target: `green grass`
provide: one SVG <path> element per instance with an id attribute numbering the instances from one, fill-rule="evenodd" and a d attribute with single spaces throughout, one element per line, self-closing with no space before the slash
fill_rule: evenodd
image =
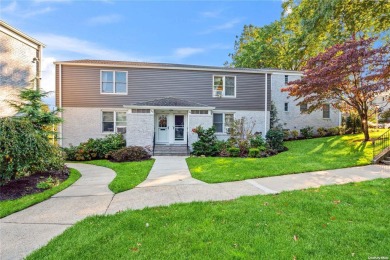
<path id="1" fill-rule="evenodd" d="M 122 163 L 111 162 L 107 160 L 98 160 L 81 162 L 84 163 L 89 164 L 106 167 L 111 169 L 116 172 L 116 176 L 113 181 L 109 184 L 109 188 L 112 192 L 117 193 L 125 191 L 133 188 L 145 180 L 149 173 L 154 163 L 154 159 L 149 160 L 138 162 L 120 162 Z"/>
<path id="2" fill-rule="evenodd" d="M 70 169 L 70 174 L 69 178 L 58 185 L 52 188 L 36 194 L 27 195 L 18 199 L 12 200 L 0 201 L 0 218 L 2 218 L 16 212 L 36 204 L 50 198 L 52 196 L 63 190 L 71 185 L 81 177 L 81 175 L 78 171 L 74 169 Z"/>
<path id="3" fill-rule="evenodd" d="M 372 142 L 362 142 L 363 138 L 362 134 L 357 135 L 346 135 L 285 142 L 289 150 L 272 157 L 264 158 L 233 158 L 211 157 L 202 158 L 200 157 L 192 157 L 187 159 L 187 163 L 193 177 L 205 182 L 213 183 L 242 180 L 246 179 L 290 174 L 315 171 L 341 168 L 365 165 L 370 164 L 372 159 Z M 378 136 L 384 132 L 382 131 L 370 133 L 372 138 Z"/>
<path id="4" fill-rule="evenodd" d="M 371 256 L 389 256 L 390 248 L 390 213 L 389 209 L 390 179 L 379 179 L 372 181 L 336 186 L 325 186 L 318 189 L 311 189 L 300 191 L 285 192 L 278 195 L 243 197 L 236 200 L 223 202 L 200 202 L 122 212 L 115 215 L 90 217 L 78 223 L 53 240 L 46 246 L 33 253 L 26 259 L 213 259 L 347 259 L 353 257 L 357 259 L 366 259 Z"/>

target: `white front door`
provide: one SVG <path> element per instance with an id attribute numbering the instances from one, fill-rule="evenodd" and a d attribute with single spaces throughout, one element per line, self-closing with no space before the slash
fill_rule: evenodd
<path id="1" fill-rule="evenodd" d="M 165 144 L 185 144 L 187 141 L 187 125 L 186 121 L 187 117 L 185 114 L 176 114 L 170 113 L 172 114 L 156 114 L 156 143 Z"/>
<path id="2" fill-rule="evenodd" d="M 161 114 L 157 115 L 157 142 L 160 143 L 167 143 L 169 142 L 169 138 L 168 119 L 168 115 L 166 114 Z"/>

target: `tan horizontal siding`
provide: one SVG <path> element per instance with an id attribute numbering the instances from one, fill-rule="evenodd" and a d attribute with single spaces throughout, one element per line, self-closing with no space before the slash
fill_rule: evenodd
<path id="1" fill-rule="evenodd" d="M 212 98 L 212 75 L 221 75 L 221 72 L 171 70 L 140 68 L 130 68 L 116 69 L 128 72 L 128 95 L 120 95 L 100 94 L 100 71 L 105 69 L 110 70 L 110 68 L 100 67 L 88 67 L 69 65 L 62 65 L 62 103 L 63 107 L 120 107 L 148 100 L 170 96 L 189 100 L 216 107 L 216 109 L 247 110 L 264 110 L 265 78 L 264 74 L 226 73 L 222 74 L 236 76 L 237 84 L 237 91 L 236 98 Z"/>

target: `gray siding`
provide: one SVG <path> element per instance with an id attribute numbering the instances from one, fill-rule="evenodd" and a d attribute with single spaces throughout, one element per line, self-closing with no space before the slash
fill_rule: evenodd
<path id="1" fill-rule="evenodd" d="M 216 107 L 216 109 L 245 110 L 256 110 L 264 111 L 265 93 L 265 74 L 220 72 L 206 71 L 177 70 L 141 68 L 115 68 L 115 70 L 128 71 L 128 95 L 114 95 L 100 94 L 100 70 L 111 70 L 114 68 L 100 67 L 93 67 L 69 65 L 62 65 L 62 107 L 121 107 L 124 105 L 129 105 L 139 102 L 170 96 L 189 100 Z M 212 83 L 213 75 L 229 75 L 236 76 L 236 98 L 212 98 Z M 56 96 L 58 105 L 58 65 L 55 70 L 57 74 L 56 81 Z M 270 101 L 270 77 L 269 77 L 268 97 Z"/>

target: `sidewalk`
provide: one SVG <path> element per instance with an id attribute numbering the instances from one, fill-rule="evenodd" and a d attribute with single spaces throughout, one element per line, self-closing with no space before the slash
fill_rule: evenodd
<path id="1" fill-rule="evenodd" d="M 390 178 L 390 166 L 374 165 L 334 170 L 288 175 L 216 184 L 208 184 L 192 178 L 189 171 L 184 157 L 156 157 L 155 163 L 147 179 L 135 188 L 115 195 L 108 189 L 108 185 L 116 175 L 111 169 L 87 164 L 68 164 L 69 167 L 79 170 L 83 176 L 75 184 L 43 202 L 4 218 L 0 220 L 0 238 L 1 250 L 0 259 L 21 259 L 36 249 L 44 245 L 51 239 L 60 234 L 67 228 L 86 217 L 91 215 L 102 214 L 111 214 L 128 209 L 140 209 L 146 207 L 166 205 L 181 202 L 230 200 L 245 195 L 271 194 L 289 190 L 303 189 L 325 185 L 364 181 L 379 178 Z"/>

